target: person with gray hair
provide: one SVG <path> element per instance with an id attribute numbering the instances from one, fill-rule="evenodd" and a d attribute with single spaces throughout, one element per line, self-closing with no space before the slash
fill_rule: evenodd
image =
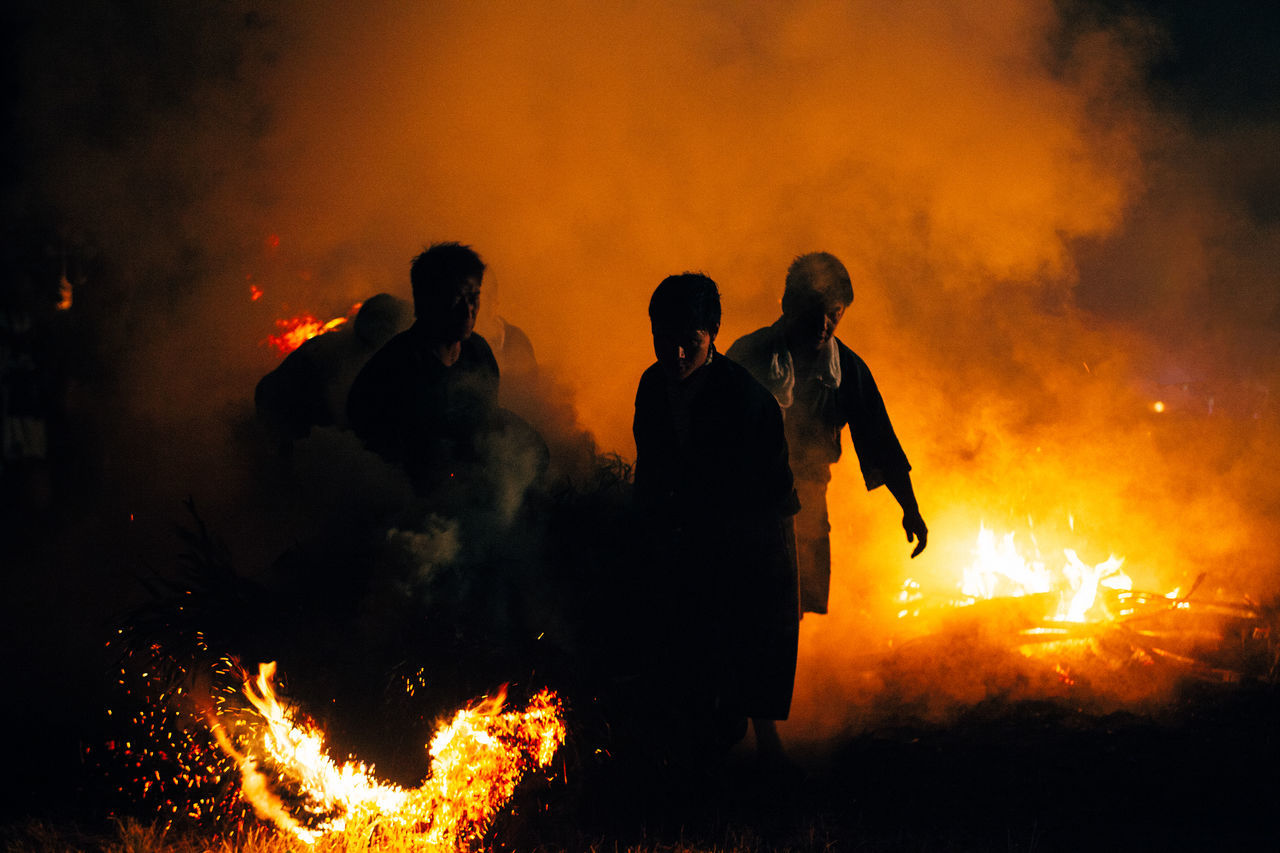
<path id="1" fill-rule="evenodd" d="M 911 558 L 925 550 L 928 531 L 920 512 L 910 476 L 911 467 L 892 426 L 883 400 L 867 364 L 835 336 L 836 328 L 855 297 L 849 274 L 838 258 L 823 251 L 798 256 L 788 268 L 782 300 L 782 316 L 775 323 L 739 338 L 727 351 L 728 358 L 741 364 L 772 393 L 783 411 L 790 461 L 801 506 L 795 521 L 802 611 L 823 614 L 828 610 L 831 564 L 826 492 L 831 476 L 829 467 L 841 458 L 841 434 L 847 425 L 868 491 L 884 484 L 903 509 L 902 523 L 908 542 L 916 542 Z"/>

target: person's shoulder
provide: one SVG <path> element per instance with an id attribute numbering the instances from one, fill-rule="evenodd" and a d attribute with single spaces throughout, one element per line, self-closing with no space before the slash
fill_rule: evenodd
<path id="1" fill-rule="evenodd" d="M 729 359 L 740 362 L 754 357 L 763 351 L 771 350 L 776 333 L 773 326 L 765 326 L 741 336 L 729 347 L 725 354 Z"/>
<path id="2" fill-rule="evenodd" d="M 859 372 L 870 373 L 869 368 L 864 360 L 856 353 L 837 337 L 834 339 L 839 355 L 842 370 L 846 371 L 851 368 Z"/>
<path id="3" fill-rule="evenodd" d="M 639 382 L 639 388 L 644 389 L 662 383 L 665 378 L 659 363 L 655 362 L 645 369 L 641 375 Z"/>
<path id="4" fill-rule="evenodd" d="M 394 336 L 383 346 L 369 357 L 358 373 L 353 383 L 352 391 L 356 396 L 360 396 L 374 389 L 401 384 L 405 376 L 414 374 L 418 358 L 414 341 L 407 330 Z"/>
<path id="5" fill-rule="evenodd" d="M 369 363 L 382 363 L 401 360 L 410 356 L 417 348 L 412 330 L 405 330 L 393 336 L 370 357 Z"/>
<path id="6" fill-rule="evenodd" d="M 733 379 L 733 381 L 740 382 L 749 379 L 754 382 L 750 371 L 736 359 L 730 357 L 726 354 L 718 354 L 709 365 L 713 370 Z"/>
<path id="7" fill-rule="evenodd" d="M 743 366 L 757 381 L 764 382 L 768 381 L 773 361 L 779 345 L 779 333 L 776 324 L 760 328 L 737 339 L 725 354 L 728 359 Z"/>
<path id="8" fill-rule="evenodd" d="M 462 342 L 462 352 L 467 361 L 485 369 L 492 369 L 495 373 L 498 369 L 496 357 L 491 347 L 482 335 L 474 332 Z"/>
<path id="9" fill-rule="evenodd" d="M 479 332 L 474 332 L 463 341 L 463 348 L 471 350 L 475 354 L 481 357 L 492 356 L 493 352 L 491 347 L 488 342 Z"/>
<path id="10" fill-rule="evenodd" d="M 665 394 L 664 389 L 666 379 L 658 362 L 654 362 L 642 373 L 636 389 L 635 404 L 637 410 L 650 408 L 659 405 L 658 400 Z"/>
<path id="11" fill-rule="evenodd" d="M 349 323 L 330 331 L 314 336 L 303 343 L 291 356 L 298 356 L 302 359 L 311 362 L 318 367 L 331 367 L 335 363 L 352 357 L 357 347 L 354 334 Z"/>
<path id="12" fill-rule="evenodd" d="M 776 401 L 771 393 L 763 386 L 750 369 L 732 358 L 723 356 L 714 360 L 710 366 L 721 377 L 720 382 L 733 388 L 737 395 L 754 405 L 768 402 L 776 407 Z"/>

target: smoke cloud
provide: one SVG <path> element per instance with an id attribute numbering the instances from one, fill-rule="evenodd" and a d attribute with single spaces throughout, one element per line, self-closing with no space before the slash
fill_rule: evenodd
<path id="1" fill-rule="evenodd" d="M 75 400 L 104 449 L 97 487 L 121 506 L 206 494 L 260 561 L 284 544 L 284 511 L 261 505 L 259 459 L 243 453 L 253 385 L 276 361 L 262 342 L 279 316 L 345 314 L 351 303 L 381 290 L 408 298 L 408 261 L 428 242 L 459 239 L 481 252 L 500 316 L 526 330 L 554 384 L 601 449 L 629 456 L 634 385 L 652 357 L 645 304 L 666 274 L 701 269 L 719 282 L 725 304 L 719 347 L 777 317 L 784 270 L 796 254 L 824 249 L 846 261 L 857 297 L 838 334 L 871 364 L 909 457 L 931 538 L 928 551 L 912 563 L 889 496 L 863 492 L 850 450 L 831 487 L 835 573 L 831 615 L 805 618 L 794 731 L 848 725 L 866 695 L 846 675 L 897 631 L 891 599 L 908 576 L 937 591 L 953 590 L 981 523 L 1078 550 L 1088 562 L 1122 554 L 1137 586 L 1163 592 L 1208 571 L 1208 589 L 1263 598 L 1277 594 L 1276 408 L 1279 317 L 1276 122 L 1252 114 L 1199 121 L 1152 84 L 1173 43 L 1161 21 L 1054 2 L 805 3 L 327 3 L 53 4 L 21 11 L 24 90 L 16 105 L 26 165 L 11 214 L 53 220 L 68 248 L 89 260 L 76 299 L 85 318 L 81 348 L 95 362 Z M 852 700 L 833 712 L 819 697 L 834 683 Z"/>

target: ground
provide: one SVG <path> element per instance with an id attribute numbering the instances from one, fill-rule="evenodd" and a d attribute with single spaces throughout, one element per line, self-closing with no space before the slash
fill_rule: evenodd
<path id="1" fill-rule="evenodd" d="M 1167 707 L 1154 713 L 1091 715 L 1054 703 L 988 701 L 943 724 L 903 721 L 842 739 L 817 751 L 794 750 L 795 767 L 767 773 L 756 768 L 747 742 L 720 764 L 695 766 L 669 778 L 594 771 L 589 778 L 535 779 L 496 826 L 490 840 L 497 850 L 718 850 L 1018 851 L 1271 849 L 1280 839 L 1274 808 L 1280 788 L 1274 769 L 1280 754 L 1280 692 L 1270 685 L 1187 683 Z M 31 819 L 39 818 L 63 840 L 62 849 L 93 849 L 113 837 L 114 827 L 83 793 L 100 787 L 56 748 L 31 777 L 26 812 L 8 814 L 8 851 L 54 849 L 31 839 Z"/>

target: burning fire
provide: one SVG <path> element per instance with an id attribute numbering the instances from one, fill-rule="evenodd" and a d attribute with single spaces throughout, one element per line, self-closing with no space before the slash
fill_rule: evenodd
<path id="1" fill-rule="evenodd" d="M 998 541 L 994 532 L 984 526 L 980 526 L 973 562 L 965 569 L 960 591 L 971 601 L 1049 593 L 1057 596 L 1059 603 L 1053 617 L 1056 622 L 1086 622 L 1097 601 L 1100 588 L 1132 590 L 1132 581 L 1120 568 L 1124 559 L 1111 554 L 1106 561 L 1091 566 L 1082 561 L 1072 548 L 1063 549 L 1065 561 L 1061 566 L 1052 567 L 1040 559 L 1029 561 L 1020 555 L 1014 543 L 1014 533 L 1010 532 Z"/>
<path id="2" fill-rule="evenodd" d="M 219 716 L 209 714 L 209 725 L 222 748 L 240 767 L 242 794 L 258 815 L 310 845 L 328 835 L 375 827 L 409 834 L 414 847 L 453 849 L 478 842 L 527 770 L 547 768 L 566 735 L 559 699 L 547 689 L 535 694 L 524 711 L 503 711 L 505 690 L 471 708 L 459 710 L 450 722 L 437 730 L 428 748 L 433 762 L 429 777 L 417 788 L 409 789 L 377 781 L 372 768 L 356 761 L 338 765 L 327 755 L 322 733 L 280 702 L 273 688 L 275 664 L 261 664 L 256 678 L 245 678 L 243 693 L 256 712 L 233 723 L 229 732 Z"/>
<path id="3" fill-rule="evenodd" d="M 1081 623 L 1103 621 L 1126 612 L 1110 613 L 1100 605 L 1104 590 L 1115 590 L 1117 602 L 1131 597 L 1132 581 L 1121 569 L 1124 559 L 1113 554 L 1103 561 L 1092 565 L 1082 560 L 1073 548 L 1063 548 L 1061 561 L 1049 561 L 1040 556 L 1038 550 L 1029 558 L 1018 548 L 1013 531 L 998 537 L 994 531 L 980 524 L 971 562 L 963 571 L 958 587 L 962 597 L 950 599 L 951 606 L 968 606 L 977 602 L 1005 598 L 1042 597 L 1055 603 L 1046 613 L 1047 621 L 1061 623 Z M 907 578 L 898 597 L 900 603 L 899 618 L 920 615 L 919 605 L 926 596 L 917 580 Z M 1168 598 L 1178 597 L 1175 590 Z"/>
<path id="4" fill-rule="evenodd" d="M 264 343 L 276 349 L 282 356 L 291 353 L 308 340 L 342 326 L 354 317 L 363 303 L 356 302 L 345 315 L 324 322 L 309 314 L 303 314 L 295 317 L 275 320 L 275 325 L 279 331 L 265 339 Z"/>

